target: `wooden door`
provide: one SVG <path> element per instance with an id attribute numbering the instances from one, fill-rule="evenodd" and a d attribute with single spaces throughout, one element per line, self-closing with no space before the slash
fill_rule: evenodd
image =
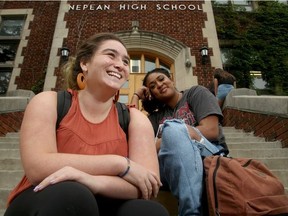
<path id="1" fill-rule="evenodd" d="M 120 90 L 120 96 L 119 101 L 125 103 L 125 104 L 129 104 L 133 95 L 136 90 L 142 86 L 142 83 L 144 78 L 146 74 L 144 73 L 130 73 L 129 78 L 129 79 Z M 141 102 L 140 105 L 139 103 L 141 111 Z"/>

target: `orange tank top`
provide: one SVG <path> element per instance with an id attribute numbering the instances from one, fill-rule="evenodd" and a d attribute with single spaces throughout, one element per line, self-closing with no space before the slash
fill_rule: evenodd
<path id="1" fill-rule="evenodd" d="M 68 112 L 62 120 L 57 131 L 57 146 L 58 152 L 64 153 L 79 154 L 96 155 L 111 154 L 120 155 L 125 157 L 128 156 L 128 146 L 125 133 L 122 129 L 119 123 L 117 109 L 114 103 L 106 119 L 99 123 L 92 123 L 85 119 L 80 110 L 77 91 L 69 90 L 72 94 L 72 103 Z M 8 204 L 20 193 L 24 190 L 32 186 L 25 175 L 20 182 L 10 194 L 8 198 Z"/>

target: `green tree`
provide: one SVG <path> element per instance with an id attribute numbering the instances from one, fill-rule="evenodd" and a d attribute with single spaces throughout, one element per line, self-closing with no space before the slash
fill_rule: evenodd
<path id="1" fill-rule="evenodd" d="M 221 41 L 228 41 L 228 45 L 231 50 L 228 57 L 229 61 L 224 67 L 236 76 L 239 87 L 249 87 L 251 82 L 249 74 L 251 70 L 257 70 L 262 72 L 262 77 L 267 83 L 267 87 L 273 90 L 274 94 L 281 95 L 288 95 L 288 18 L 288 5 L 275 1 L 259 1 L 259 8 L 251 12 L 245 12 L 237 7 L 230 5 L 224 7 L 218 4 L 214 4 L 214 9 L 215 19 L 218 37 Z"/>

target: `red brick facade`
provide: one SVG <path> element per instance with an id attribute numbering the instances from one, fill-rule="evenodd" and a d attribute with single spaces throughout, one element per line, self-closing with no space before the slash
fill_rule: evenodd
<path id="1" fill-rule="evenodd" d="M 203 36 L 203 29 L 207 20 L 207 14 L 203 12 L 203 7 L 204 1 L 171 1 L 167 2 L 163 1 L 99 1 L 82 1 L 68 1 L 72 9 L 67 12 L 64 17 L 68 31 L 68 37 L 64 39 L 63 46 L 68 46 L 73 56 L 78 44 L 84 39 L 95 33 L 102 32 L 116 32 L 131 31 L 132 28 L 131 23 L 136 20 L 139 21 L 139 30 L 151 32 L 156 32 L 172 38 L 182 43 L 191 49 L 191 56 L 195 56 L 196 65 L 192 65 L 193 69 L 193 75 L 198 77 L 198 83 L 207 86 L 211 80 L 212 74 L 210 62 L 206 66 L 206 70 L 203 70 L 199 49 L 204 45 L 208 46 L 207 38 Z M 15 83 L 18 89 L 26 89 L 30 90 L 45 74 L 48 64 L 50 51 L 61 3 L 57 1 L 5 1 L 0 3 L 0 10 L 11 9 L 33 9 L 32 13 L 34 18 L 29 25 L 30 35 L 27 39 L 28 43 L 23 50 L 22 56 L 24 56 L 23 64 L 19 66 L 21 70 L 20 76 L 16 77 Z M 59 68 L 55 68 L 55 74 L 59 77 L 56 84 L 56 89 L 61 88 L 62 82 L 59 72 Z M 104 5 L 109 5 L 109 10 L 104 10 Z M 213 51 L 210 47 L 210 56 L 213 56 Z M 84 8 L 90 3 L 89 8 Z M 189 5 L 194 7 L 188 9 Z M 96 10 L 97 7 L 103 10 Z M 93 10 L 89 9 L 93 5 Z"/>
<path id="2" fill-rule="evenodd" d="M 55 27 L 59 6 L 59 2 L 53 1 L 46 2 L 38 1 L 5 1 L 0 3 L 0 10 L 11 9 L 29 9 L 33 8 L 33 13 L 34 17 L 33 21 L 29 23 L 29 28 L 31 32 L 28 39 L 27 37 L 28 43 L 23 50 L 24 51 L 20 54 L 24 57 L 22 65 L 20 65 L 21 71 L 20 76 L 16 77 L 15 83 L 18 89 L 24 89 L 31 90 L 31 87 L 35 85 L 45 74 L 49 58 L 49 55 Z"/>
<path id="3" fill-rule="evenodd" d="M 20 128 L 24 113 L 25 112 L 12 112 L 14 113 L 10 113 L 0 114 L 0 136 L 5 136 L 7 133 L 12 132 L 18 132 Z"/>

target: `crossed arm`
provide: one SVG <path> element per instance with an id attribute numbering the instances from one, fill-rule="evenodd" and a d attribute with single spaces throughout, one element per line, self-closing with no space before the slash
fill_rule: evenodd
<path id="1" fill-rule="evenodd" d="M 35 192 L 42 190 L 51 184 L 67 180 L 72 180 L 77 181 L 87 186 L 93 193 L 116 198 L 131 199 L 140 197 L 146 199 L 156 196 L 161 185 L 159 178 L 159 171 L 152 126 L 146 116 L 136 109 L 131 109 L 130 113 L 129 136 L 129 157 L 131 161 L 129 172 L 122 179 L 118 175 L 127 169 L 127 162 L 124 157 L 116 155 L 87 155 L 60 153 L 57 150 L 55 125 L 57 117 L 56 104 L 56 92 L 44 92 L 35 96 L 30 102 L 26 109 L 21 128 L 20 146 L 21 152 L 21 157 L 25 173 L 30 182 L 36 186 Z"/>

